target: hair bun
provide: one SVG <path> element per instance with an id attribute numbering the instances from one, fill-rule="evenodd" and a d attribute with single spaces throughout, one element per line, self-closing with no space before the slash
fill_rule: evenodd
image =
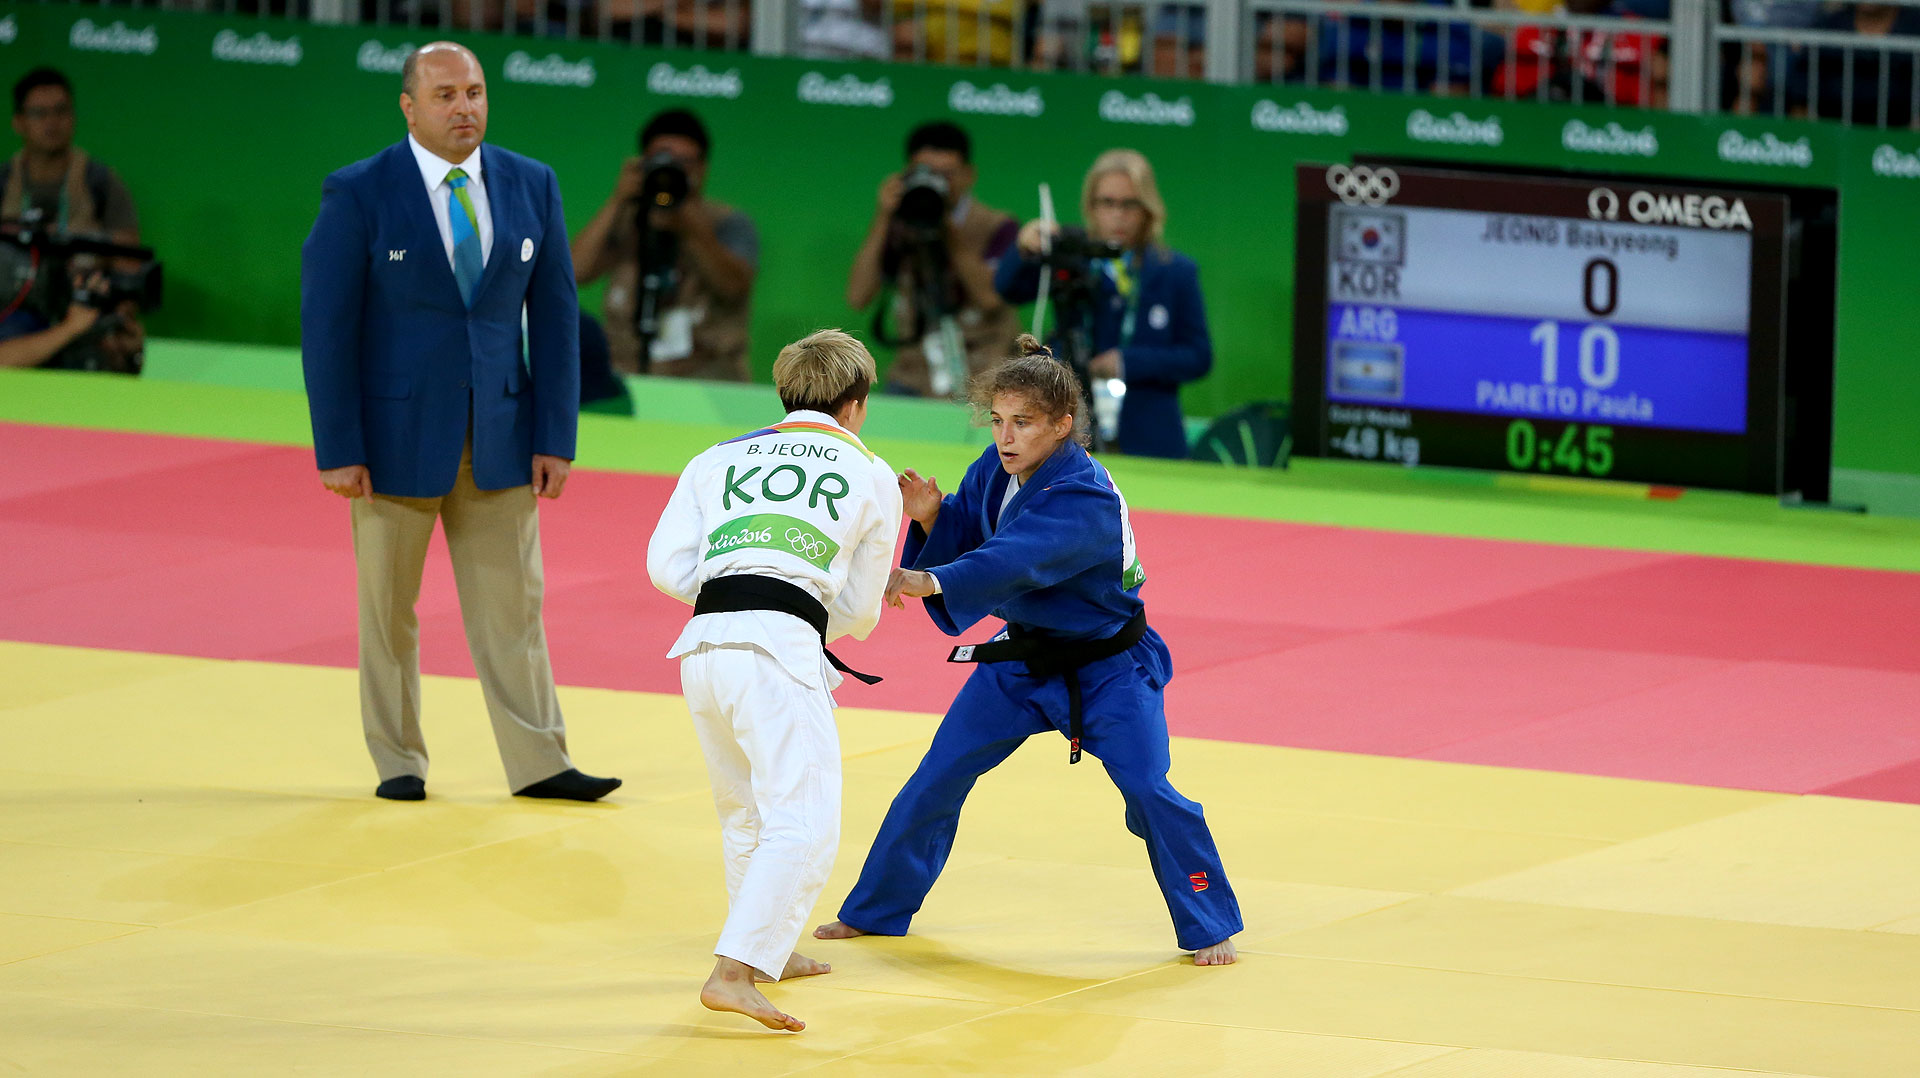
<path id="1" fill-rule="evenodd" d="M 1015 345 L 1022 358 L 1033 356 L 1042 356 L 1050 359 L 1054 358 L 1052 350 L 1032 334 L 1021 334 L 1016 338 Z"/>

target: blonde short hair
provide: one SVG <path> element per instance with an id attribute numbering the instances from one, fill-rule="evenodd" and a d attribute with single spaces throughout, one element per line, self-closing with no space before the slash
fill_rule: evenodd
<path id="1" fill-rule="evenodd" d="M 1158 190 L 1153 167 L 1144 155 L 1132 149 L 1118 148 L 1101 153 L 1088 171 L 1084 180 L 1081 208 L 1082 220 L 1090 223 L 1093 219 L 1093 204 L 1095 188 L 1100 178 L 1113 173 L 1125 175 L 1130 179 L 1136 191 L 1136 196 L 1144 206 L 1148 218 L 1146 234 L 1148 240 L 1156 245 L 1163 242 L 1167 208 Z"/>
<path id="2" fill-rule="evenodd" d="M 858 339 L 838 329 L 819 330 L 781 349 L 773 367 L 774 383 L 783 404 L 789 411 L 807 409 L 833 414 L 848 401 L 865 399 L 877 375 L 875 362 L 870 352 Z"/>

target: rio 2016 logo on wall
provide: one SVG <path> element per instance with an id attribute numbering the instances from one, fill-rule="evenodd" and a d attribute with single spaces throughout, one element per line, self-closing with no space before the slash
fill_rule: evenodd
<path id="1" fill-rule="evenodd" d="M 1136 98 L 1117 90 L 1106 92 L 1099 100 L 1098 113 L 1101 119 L 1109 122 L 1161 126 L 1191 127 L 1196 121 L 1196 112 L 1190 97 L 1185 96 L 1169 101 L 1150 91 Z"/>
<path id="2" fill-rule="evenodd" d="M 1617 122 L 1609 122 L 1602 127 L 1594 128 L 1577 119 L 1572 119 L 1562 127 L 1562 147 L 1571 152 L 1616 155 L 1656 156 L 1659 151 L 1659 142 L 1654 128 L 1650 125 L 1635 130 L 1626 128 Z"/>
<path id="3" fill-rule="evenodd" d="M 736 99 L 741 96 L 745 85 L 738 67 L 721 72 L 712 71 L 702 64 L 695 64 L 683 71 L 664 61 L 654 64 L 648 71 L 647 82 L 648 90 L 656 94 L 692 97 Z"/>
<path id="4" fill-rule="evenodd" d="M 157 51 L 159 39 L 157 28 L 151 25 L 136 30 L 128 27 L 125 22 L 117 20 L 106 26 L 99 26 L 90 19 L 82 18 L 72 24 L 69 36 L 70 47 L 74 50 L 126 54 L 152 55 Z"/>
<path id="5" fill-rule="evenodd" d="M 1810 168 L 1813 162 L 1813 152 L 1810 140 L 1806 135 L 1789 142 L 1779 138 L 1771 132 L 1763 132 L 1758 137 L 1750 138 L 1735 130 L 1726 130 L 1720 137 L 1717 144 L 1718 155 L 1721 160 L 1735 163 Z"/>
<path id="6" fill-rule="evenodd" d="M 0 45 L 10 45 L 18 38 L 18 25 L 14 16 L 10 14 L 0 19 Z"/>
<path id="7" fill-rule="evenodd" d="M 1037 118 L 1045 113 L 1045 102 L 1038 87 L 1017 91 L 1012 90 L 1004 83 L 995 83 L 983 89 L 969 81 L 961 80 L 951 85 L 948 97 L 948 105 L 954 112 Z"/>
<path id="8" fill-rule="evenodd" d="M 356 67 L 363 72 L 387 75 L 398 75 L 403 72 L 405 60 L 417 47 L 410 41 L 389 47 L 377 40 L 366 40 L 356 52 Z"/>
<path id="9" fill-rule="evenodd" d="M 303 58 L 303 50 L 298 35 L 282 40 L 276 39 L 262 31 L 244 39 L 233 29 L 223 29 L 216 34 L 212 43 L 212 57 L 220 61 L 268 65 L 297 66 Z"/>
<path id="10" fill-rule="evenodd" d="M 832 80 L 819 71 L 809 71 L 799 79 L 796 89 L 797 100 L 810 104 L 852 107 L 889 108 L 895 99 L 889 79 L 882 77 L 868 83 L 850 72 Z"/>
<path id="11" fill-rule="evenodd" d="M 524 51 L 515 51 L 506 58 L 503 70 L 504 79 L 509 82 L 562 87 L 589 88 L 595 83 L 597 76 L 591 57 L 573 63 L 556 54 L 550 54 L 537 60 Z"/>
<path id="12" fill-rule="evenodd" d="M 1416 109 L 1407 114 L 1406 135 L 1414 141 L 1458 145 L 1500 146 L 1504 141 L 1504 132 L 1499 116 L 1491 116 L 1483 120 L 1474 120 L 1457 110 L 1444 117 L 1437 117 L 1425 109 Z"/>
<path id="13" fill-rule="evenodd" d="M 1920 179 L 1920 154 L 1902 152 L 1890 144 L 1881 144 L 1874 151 L 1871 158 L 1871 166 L 1874 174 L 1883 177 L 1912 179 Z"/>
<path id="14" fill-rule="evenodd" d="M 1251 126 L 1258 131 L 1287 134 L 1333 136 L 1343 136 L 1348 133 L 1350 125 L 1344 106 L 1336 105 L 1324 110 L 1318 110 L 1305 101 L 1284 107 L 1271 100 L 1262 99 L 1253 106 L 1250 118 Z"/>

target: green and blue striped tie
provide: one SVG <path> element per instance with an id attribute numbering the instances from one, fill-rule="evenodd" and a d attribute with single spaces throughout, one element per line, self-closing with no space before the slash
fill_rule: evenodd
<path id="1" fill-rule="evenodd" d="M 476 213 L 467 190 L 468 177 L 462 169 L 456 168 L 448 172 L 447 181 L 453 190 L 450 211 L 465 211 L 449 213 L 450 229 L 453 240 L 453 273 L 467 307 L 472 307 L 484 263 Z"/>

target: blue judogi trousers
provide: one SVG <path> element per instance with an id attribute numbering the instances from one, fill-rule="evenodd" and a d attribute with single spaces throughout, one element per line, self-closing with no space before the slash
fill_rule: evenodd
<path id="1" fill-rule="evenodd" d="M 842 923 L 874 935 L 904 935 L 949 856 L 963 803 L 978 779 L 1035 734 L 1067 729 L 1069 697 L 1063 677 L 1034 678 L 1019 661 L 977 665 L 940 725 L 925 757 L 891 805 L 855 886 L 838 913 Z M 1243 922 L 1200 805 L 1180 794 L 1169 782 L 1170 748 L 1161 692 L 1130 651 L 1082 666 L 1084 751 L 1099 759 L 1124 798 L 1127 829 L 1144 840 L 1153 873 L 1171 913 L 1179 948 L 1198 951 L 1240 933 Z"/>

